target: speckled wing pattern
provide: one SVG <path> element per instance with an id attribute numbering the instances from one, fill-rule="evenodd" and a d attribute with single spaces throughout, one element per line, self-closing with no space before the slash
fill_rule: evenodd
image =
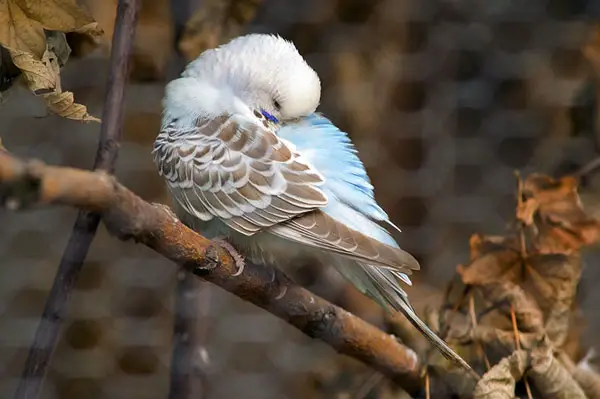
<path id="1" fill-rule="evenodd" d="M 296 149 L 294 144 L 278 136 L 269 128 L 247 118 L 226 115 L 210 120 L 201 120 L 188 131 L 169 123 L 164 126 L 155 143 L 153 154 L 160 172 L 164 176 L 175 199 L 186 212 L 204 221 L 217 217 L 232 229 L 249 236 L 259 231 L 266 231 L 300 243 L 342 255 L 349 258 L 386 268 L 403 271 L 418 268 L 416 261 L 401 249 L 373 239 L 319 209 L 328 205 L 327 195 L 322 189 L 326 179 Z"/>
<path id="2" fill-rule="evenodd" d="M 201 120 L 189 132 L 167 125 L 155 141 L 154 156 L 160 172 L 164 176 L 175 199 L 190 214 L 206 222 L 217 216 L 234 230 L 246 235 L 250 235 L 298 215 L 327 204 L 327 197 L 318 187 L 324 178 L 272 132 L 261 125 L 230 116 L 224 116 L 209 120 Z"/>

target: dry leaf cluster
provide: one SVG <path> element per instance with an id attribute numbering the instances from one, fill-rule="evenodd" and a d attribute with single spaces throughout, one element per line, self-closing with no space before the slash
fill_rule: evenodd
<path id="1" fill-rule="evenodd" d="M 570 176 L 556 180 L 544 175 L 532 175 L 523 181 L 519 180 L 516 216 L 517 224 L 512 233 L 502 236 L 473 235 L 470 240 L 471 260 L 468 265 L 460 265 L 456 268 L 462 284 L 449 290 L 446 304 L 440 312 L 443 335 L 476 367 L 486 373 L 474 388 L 472 398 L 511 398 L 517 396 L 543 398 L 600 398 L 600 376 L 589 370 L 583 370 L 573 364 L 580 351 L 578 334 L 582 320 L 578 317 L 576 295 L 582 267 L 582 248 L 597 243 L 600 237 L 600 222 L 588 216 L 582 206 L 577 190 L 577 181 Z M 469 397 L 469 387 L 454 385 L 459 394 Z M 448 367 L 439 362 L 433 367 Z"/>
<path id="2" fill-rule="evenodd" d="M 43 98 L 49 110 L 63 117 L 83 121 L 100 121 L 88 113 L 86 107 L 74 102 L 73 93 L 61 90 L 60 69 L 67 61 L 70 51 L 63 32 L 78 32 L 94 37 L 101 35 L 102 31 L 90 15 L 77 5 L 76 0 L 5 0 L 0 3 L 0 45 L 7 49 L 15 66 L 19 68 L 26 84 L 34 94 Z"/>

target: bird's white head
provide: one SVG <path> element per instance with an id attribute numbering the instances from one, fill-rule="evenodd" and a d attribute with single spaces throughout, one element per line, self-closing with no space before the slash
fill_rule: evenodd
<path id="1" fill-rule="evenodd" d="M 194 61 L 189 64 L 181 77 L 168 84 L 164 103 L 166 116 L 177 118 L 184 116 L 216 116 L 225 112 L 232 113 L 251 113 L 255 111 L 263 111 L 283 121 L 306 116 L 315 111 L 320 101 L 320 81 L 317 74 L 306 62 L 292 43 L 278 36 L 262 34 L 251 34 L 239 37 L 215 49 L 205 51 Z"/>

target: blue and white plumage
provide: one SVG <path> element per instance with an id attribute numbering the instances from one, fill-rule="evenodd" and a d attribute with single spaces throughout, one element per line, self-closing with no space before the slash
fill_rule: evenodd
<path id="1" fill-rule="evenodd" d="M 395 227 L 375 200 L 372 186 L 354 147 L 348 137 L 327 119 L 315 112 L 320 100 L 320 82 L 316 73 L 304 60 L 292 43 L 272 35 L 246 35 L 204 53 L 187 67 L 182 76 L 167 84 L 162 127 L 154 147 L 154 159 L 173 196 L 177 214 L 187 224 L 210 237 L 224 237 L 249 260 L 283 266 L 293 259 L 310 255 L 332 265 L 361 291 L 385 307 L 400 311 L 446 356 L 468 369 L 467 364 L 424 324 L 416 315 L 398 281 L 410 282 L 408 275 L 420 266 L 413 257 L 401 249 L 383 225 Z"/>

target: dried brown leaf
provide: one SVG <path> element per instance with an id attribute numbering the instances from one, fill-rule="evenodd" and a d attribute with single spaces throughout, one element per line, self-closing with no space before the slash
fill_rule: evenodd
<path id="1" fill-rule="evenodd" d="M 88 122 L 92 121 L 99 122 L 100 120 L 90 115 L 85 106 L 75 103 L 72 92 L 63 92 L 60 85 L 59 63 L 59 59 L 53 51 L 47 50 L 43 55 L 41 60 L 37 60 L 32 54 L 24 51 L 9 49 L 10 53 L 16 66 L 21 70 L 24 78 L 30 90 L 35 94 L 42 97 L 51 111 L 63 117 L 76 120 Z"/>
<path id="2" fill-rule="evenodd" d="M 70 119 L 87 122 L 100 122 L 101 120 L 89 114 L 86 106 L 74 102 L 73 92 L 68 92 L 53 93 L 45 95 L 43 97 L 49 109 L 53 112 L 63 117 Z"/>
<path id="3" fill-rule="evenodd" d="M 564 342 L 567 336 L 571 312 L 581 274 L 581 257 L 577 254 L 569 256 L 561 254 L 541 254 L 531 256 L 526 259 L 526 281 L 524 285 L 529 293 L 534 297 L 545 315 L 545 329 L 548 336 L 556 347 L 560 347 Z"/>
<path id="4" fill-rule="evenodd" d="M 58 63 L 53 53 L 46 51 L 41 58 L 41 60 L 37 60 L 35 56 L 29 52 L 16 49 L 9 49 L 14 64 L 22 71 L 23 77 L 29 88 L 34 94 L 39 95 L 53 92 L 59 88 L 56 86 L 60 84 Z"/>
<path id="5" fill-rule="evenodd" d="M 36 59 L 41 60 L 47 47 L 44 29 L 65 32 L 77 32 L 96 36 L 102 34 L 102 31 L 91 17 L 78 6 L 75 0 L 5 0 L 0 3 L 0 45 L 13 50 L 31 53 Z"/>
<path id="6" fill-rule="evenodd" d="M 15 66 L 19 68 L 25 81 L 32 92 L 43 98 L 51 111 L 67 118 L 83 121 L 100 121 L 88 114 L 85 106 L 74 103 L 72 92 L 62 92 L 60 81 L 60 68 L 66 61 L 70 52 L 64 36 L 61 32 L 77 32 L 95 36 L 102 33 L 95 21 L 72 0 L 5 0 L 0 3 L 0 44 L 8 50 Z M 45 33 L 44 29 L 55 32 Z"/>
<path id="7" fill-rule="evenodd" d="M 571 399 L 585 399 L 586 397 L 582 389 L 563 365 L 554 357 L 552 349 L 549 342 L 545 341 L 539 346 L 535 348 L 531 351 L 531 368 L 527 373 L 542 398 Z"/>
<path id="8" fill-rule="evenodd" d="M 585 393 L 588 398 L 600 398 L 600 375 L 590 369 L 586 369 L 579 367 L 564 353 L 560 353 L 557 357 L 567 370 L 573 377 L 573 378 L 579 385 Z"/>
<path id="9" fill-rule="evenodd" d="M 444 323 L 448 328 L 445 338 L 450 342 L 455 341 L 464 344 L 471 344 L 471 334 L 474 327 L 468 316 L 456 311 L 448 310 L 443 313 Z"/>
<path id="10" fill-rule="evenodd" d="M 471 339 L 476 342 L 480 342 L 488 348 L 493 350 L 498 353 L 505 355 L 510 353 L 517 349 L 516 346 L 514 331 L 502 330 L 489 326 L 482 325 L 476 327 L 471 333 Z M 519 332 L 519 340 L 521 348 L 526 349 L 532 348 L 541 338 L 541 334 L 537 333 L 527 333 Z"/>
<path id="11" fill-rule="evenodd" d="M 564 177 L 557 180 L 544 175 L 535 174 L 530 176 L 525 180 L 523 193 L 526 199 L 517 208 L 517 219 L 526 225 L 532 227 L 535 232 L 535 242 L 537 250 L 542 253 L 562 253 L 569 254 L 577 251 L 583 246 L 597 242 L 600 238 L 600 223 L 586 214 L 581 203 L 577 190 L 577 180 L 572 177 Z"/>
<path id="12" fill-rule="evenodd" d="M 586 341 L 582 339 L 584 332 L 588 331 L 589 326 L 587 320 L 581 310 L 574 305 L 571 311 L 566 336 L 563 343 L 558 348 L 569 356 L 574 359 L 579 357 L 589 349 Z"/>
<path id="13" fill-rule="evenodd" d="M 471 261 L 472 261 L 486 253 L 491 252 L 495 250 L 510 249 L 517 251 L 519 250 L 519 243 L 514 237 L 500 236 L 487 236 L 476 233 L 471 236 L 469 240 L 469 244 L 471 256 Z"/>
<path id="14" fill-rule="evenodd" d="M 474 343 L 479 343 L 494 351 L 502 356 L 506 356 L 513 352 L 517 349 L 513 330 L 504 330 L 488 325 L 480 325 L 474 326 L 466 315 L 453 311 L 449 311 L 444 314 L 445 323 L 449 327 L 445 338 L 449 342 L 456 342 L 463 345 L 468 345 Z M 531 333 L 519 333 L 520 346 L 525 349 L 533 348 L 536 343 L 540 341 L 542 334 L 533 332 Z"/>
<path id="15" fill-rule="evenodd" d="M 578 205 L 577 182 L 573 177 L 566 177 L 556 180 L 548 176 L 537 174 L 533 174 L 528 177 L 524 183 L 523 193 L 526 198 L 522 206 L 531 212 L 529 215 L 525 210 L 518 210 L 517 217 L 524 223 L 529 224 L 533 223 L 534 213 L 538 212 L 544 218 L 551 217 L 557 221 L 562 220 L 566 222 L 585 219 L 585 214 Z M 529 206 L 525 205 L 530 202 L 533 204 Z"/>
<path id="16" fill-rule="evenodd" d="M 503 359 L 486 373 L 477 384 L 473 393 L 473 398 L 475 399 L 494 398 L 492 399 L 504 398 L 511 399 L 515 397 L 515 386 L 517 381 L 521 379 L 527 366 L 528 356 L 526 352 L 522 351 L 516 351 L 511 355 Z"/>
<path id="17" fill-rule="evenodd" d="M 508 239 L 503 239 L 496 237 L 487 237 L 476 234 L 471 237 L 470 242 L 472 262 L 468 266 L 459 265 L 456 270 L 465 284 L 478 286 L 496 282 L 500 279 L 511 281 L 516 281 L 520 276 L 520 272 L 522 261 L 519 251 L 514 248 L 514 242 Z"/>
<path id="18" fill-rule="evenodd" d="M 499 282 L 483 285 L 479 288 L 486 300 L 495 305 L 499 305 L 504 303 L 508 305 L 512 304 L 519 330 L 530 332 L 542 332 L 544 321 L 543 315 L 536 301 L 529 295 L 518 285 L 509 281 L 499 281 Z M 508 316 L 510 316 L 510 306 L 499 306 L 498 309 L 501 309 Z"/>

